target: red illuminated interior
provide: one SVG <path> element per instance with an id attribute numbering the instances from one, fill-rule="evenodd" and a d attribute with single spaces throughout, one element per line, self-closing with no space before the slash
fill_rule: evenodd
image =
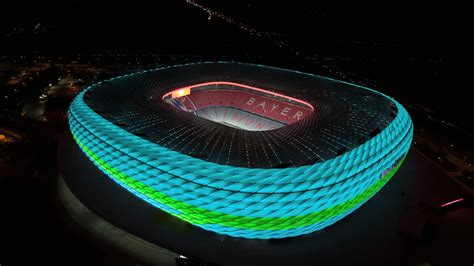
<path id="1" fill-rule="evenodd" d="M 231 126 L 247 130 L 268 130 L 277 128 L 300 121 L 314 112 L 314 107 L 305 101 L 267 90 L 246 85 L 230 82 L 208 82 L 175 89 L 162 96 L 164 101 L 184 111 L 190 112 L 202 117 Z M 189 92 L 184 96 L 179 95 L 184 91 Z"/>

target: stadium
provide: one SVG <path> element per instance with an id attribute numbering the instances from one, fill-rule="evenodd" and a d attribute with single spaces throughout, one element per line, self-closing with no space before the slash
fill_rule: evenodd
<path id="1" fill-rule="evenodd" d="M 413 126 L 407 111 L 392 98 L 364 87 L 311 74 L 260 65 L 225 62 L 211 62 L 179 65 L 144 71 L 110 79 L 90 86 L 76 97 L 69 110 L 70 130 L 76 143 L 97 168 L 122 187 L 148 203 L 186 222 L 209 231 L 234 237 L 262 239 L 294 237 L 320 230 L 346 217 L 366 202 L 390 180 L 402 163 L 411 145 Z"/>

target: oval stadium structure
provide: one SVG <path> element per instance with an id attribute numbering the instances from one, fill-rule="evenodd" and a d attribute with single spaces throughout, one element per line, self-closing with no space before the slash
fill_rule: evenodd
<path id="1" fill-rule="evenodd" d="M 378 92 L 360 86 L 315 75 L 260 65 L 224 62 L 210 62 L 179 65 L 144 71 L 114 78 L 90 86 L 76 97 L 69 110 L 70 129 L 77 144 L 96 166 L 121 186 L 159 209 L 201 228 L 230 236 L 262 239 L 291 237 L 309 233 L 331 225 L 351 213 L 367 201 L 388 182 L 401 164 L 411 144 L 413 125 L 407 112 L 398 102 Z"/>

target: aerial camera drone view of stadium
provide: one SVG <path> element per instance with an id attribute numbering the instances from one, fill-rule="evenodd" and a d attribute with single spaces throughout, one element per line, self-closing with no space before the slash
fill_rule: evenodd
<path id="1" fill-rule="evenodd" d="M 473 265 L 472 247 L 474 216 L 474 129 L 465 76 L 451 70 L 460 68 L 447 45 L 463 43 L 455 41 L 469 31 L 460 29 L 466 24 L 444 19 L 451 12 L 449 4 L 420 5 L 347 3 L 343 6 L 321 1 L 290 2 L 193 0 L 114 3 L 84 0 L 34 1 L 4 1 L 0 6 L 0 196 L 0 238 L 4 244 L 0 250 L 0 265 L 399 265 Z"/>
<path id="2" fill-rule="evenodd" d="M 122 186 L 159 208 L 187 222 L 218 233 L 247 238 L 281 238 L 309 233 L 327 226 L 349 214 L 366 201 L 390 179 L 400 165 L 410 146 L 412 134 L 412 123 L 405 109 L 395 101 L 377 92 L 350 84 L 312 75 L 262 66 L 231 63 L 202 63 L 177 66 L 118 77 L 90 87 L 78 96 L 71 106 L 69 117 L 71 131 L 78 145 L 98 167 Z"/>

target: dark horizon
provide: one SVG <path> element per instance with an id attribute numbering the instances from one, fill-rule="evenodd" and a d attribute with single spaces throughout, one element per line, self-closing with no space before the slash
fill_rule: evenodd
<path id="1" fill-rule="evenodd" d="M 230 41 L 249 42 L 232 35 L 238 32 L 235 27 L 224 23 L 217 18 L 209 20 L 206 12 L 190 5 L 184 1 L 167 1 L 159 3 L 117 3 L 113 5 L 101 2 L 71 0 L 58 2 L 38 2 L 30 3 L 26 6 L 18 2 L 6 2 L 2 14 L 0 30 L 3 45 L 11 49 L 23 52 L 36 48 L 40 50 L 56 49 L 101 50 L 128 49 L 147 50 L 159 52 L 161 47 L 181 49 L 191 46 L 202 48 L 196 40 L 208 38 L 216 43 L 216 47 Z M 317 48 L 317 42 L 369 42 L 398 47 L 406 52 L 417 54 L 423 53 L 427 56 L 449 56 L 448 46 L 462 29 L 462 16 L 455 19 L 446 19 L 452 16 L 455 10 L 439 5 L 422 6 L 418 5 L 367 5 L 351 4 L 342 8 L 333 4 L 305 3 L 298 5 L 258 3 L 234 1 L 221 6 L 218 1 L 199 1 L 210 6 L 216 11 L 221 12 L 231 17 L 237 17 L 237 21 L 251 25 L 259 31 L 275 33 L 298 42 L 306 40 Z M 21 42 L 33 37 L 28 44 Z M 32 30 L 39 23 L 41 29 Z M 13 32 L 23 27 L 23 32 Z"/>

